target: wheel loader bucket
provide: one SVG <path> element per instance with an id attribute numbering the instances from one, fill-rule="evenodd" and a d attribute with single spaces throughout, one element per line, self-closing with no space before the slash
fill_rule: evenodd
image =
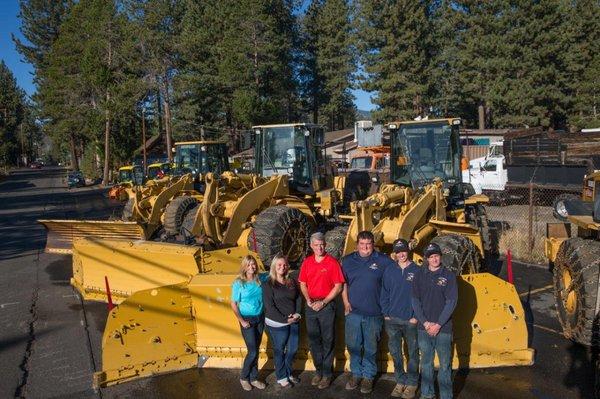
<path id="1" fill-rule="evenodd" d="M 79 238 L 74 240 L 73 263 L 73 276 L 70 282 L 81 294 L 85 300 L 107 301 L 106 278 L 114 302 L 119 303 L 135 292 L 188 281 L 193 276 L 198 273 L 233 273 L 238 271 L 241 258 L 249 253 L 245 248 L 230 248 L 204 252 L 201 247 L 148 241 L 115 240 L 92 238 Z"/>
<path id="2" fill-rule="evenodd" d="M 198 274 L 193 277 L 188 284 L 151 289 L 135 293 L 110 313 L 103 339 L 103 358 L 102 371 L 97 374 L 96 383 L 101 386 L 114 384 L 159 373 L 194 367 L 227 368 L 240 368 L 247 351 L 240 332 L 239 324 L 230 307 L 231 284 L 236 274 Z M 523 308 L 514 286 L 490 274 L 483 273 L 458 277 L 459 298 L 457 307 L 453 315 L 454 331 L 454 344 L 453 368 L 478 368 L 533 365 L 534 351 L 528 347 L 528 336 Z M 342 306 L 337 306 L 335 370 L 349 371 L 349 357 L 344 345 L 344 319 Z M 299 347 L 293 369 L 302 370 L 315 370 L 308 348 L 306 329 L 302 318 Z M 378 359 L 379 371 L 393 373 L 393 361 L 388 352 L 387 339 L 384 334 L 379 346 Z M 268 369 L 274 367 L 270 342 L 264 334 L 259 353 L 259 367 Z"/>
<path id="3" fill-rule="evenodd" d="M 73 220 L 37 220 L 47 229 L 47 239 L 45 252 L 52 253 L 60 253 L 67 254 L 72 253 L 72 248 L 74 239 L 87 237 L 104 238 L 112 239 L 116 238 L 136 240 L 141 239 L 146 239 L 144 228 L 136 222 L 110 221 Z"/>

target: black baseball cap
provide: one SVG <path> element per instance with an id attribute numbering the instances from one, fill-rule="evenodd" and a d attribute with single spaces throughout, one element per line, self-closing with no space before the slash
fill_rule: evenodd
<path id="1" fill-rule="evenodd" d="M 408 242 L 405 240 L 401 238 L 398 239 L 393 242 L 393 252 L 395 253 L 404 252 L 408 252 L 410 251 Z"/>
<path id="2" fill-rule="evenodd" d="M 439 245 L 435 243 L 430 243 L 426 248 L 424 252 L 425 257 L 427 258 L 432 255 L 435 254 L 442 255 L 442 253 L 441 249 Z"/>

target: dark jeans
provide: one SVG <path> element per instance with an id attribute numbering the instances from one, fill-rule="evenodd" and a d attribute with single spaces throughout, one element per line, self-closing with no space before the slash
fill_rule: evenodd
<path id="1" fill-rule="evenodd" d="M 419 356 L 417 340 L 417 324 L 411 324 L 406 320 L 402 320 L 395 318 L 390 318 L 390 320 L 385 320 L 385 327 L 388 338 L 388 348 L 394 362 L 394 371 L 397 384 L 413 386 L 417 386 L 419 377 L 418 371 L 419 365 Z M 408 351 L 408 358 L 407 371 L 404 370 L 403 345 L 403 338 L 407 345 Z"/>
<path id="2" fill-rule="evenodd" d="M 363 378 L 373 379 L 377 373 L 377 363 L 376 359 L 378 348 L 378 342 L 380 338 L 383 322 L 383 316 L 365 316 L 350 312 L 346 317 L 345 322 L 345 339 L 350 357 L 350 368 L 353 375 L 359 378 Z"/>
<path id="3" fill-rule="evenodd" d="M 271 339 L 273 349 L 276 377 L 278 382 L 289 378 L 292 374 L 293 361 L 298 349 L 299 335 L 299 323 L 294 323 L 286 326 L 275 328 L 276 327 L 266 326 L 269 335 Z"/>
<path id="4" fill-rule="evenodd" d="M 264 316 L 255 316 L 251 317 L 243 316 L 250 324 L 250 328 L 242 328 L 240 324 L 241 332 L 247 348 L 247 354 L 244 360 L 241 372 L 240 379 L 250 381 L 255 381 L 258 377 L 258 359 L 259 349 L 264 329 Z"/>
<path id="5" fill-rule="evenodd" d="M 440 399 L 452 399 L 453 395 L 452 384 L 452 372 L 451 368 L 452 356 L 452 333 L 440 333 L 436 336 L 432 337 L 423 330 L 418 330 L 418 343 L 421 354 L 421 396 L 429 398 L 435 397 L 434 382 L 434 354 L 437 353 L 439 361 L 438 380 Z"/>
<path id="6" fill-rule="evenodd" d="M 335 314 L 335 302 L 330 302 L 317 313 L 307 306 L 305 311 L 307 332 L 308 336 L 310 349 L 317 374 L 324 377 L 331 377 L 332 373 L 334 356 Z"/>

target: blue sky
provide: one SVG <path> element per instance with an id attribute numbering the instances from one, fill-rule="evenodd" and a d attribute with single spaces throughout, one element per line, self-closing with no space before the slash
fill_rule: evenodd
<path id="1" fill-rule="evenodd" d="M 0 0 L 0 57 L 7 65 L 14 75 L 18 84 L 29 96 L 35 92 L 35 87 L 33 83 L 33 69 L 31 65 L 21 60 L 21 56 L 16 50 L 15 46 L 11 38 L 11 33 L 22 39 L 23 38 L 19 30 L 20 25 L 20 21 L 18 17 L 19 9 L 18 0 Z M 371 103 L 369 93 L 359 90 L 354 90 L 353 93 L 356 98 L 355 103 L 358 109 L 367 111 L 372 110 L 375 106 Z"/>

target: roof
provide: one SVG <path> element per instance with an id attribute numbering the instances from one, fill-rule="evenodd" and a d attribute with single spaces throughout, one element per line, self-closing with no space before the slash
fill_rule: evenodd
<path id="1" fill-rule="evenodd" d="M 227 143 L 223 141 L 213 140 L 200 140 L 198 141 L 189 141 L 179 142 L 175 142 L 174 146 L 181 145 L 189 145 L 198 144 L 202 145 L 225 144 Z"/>
<path id="2" fill-rule="evenodd" d="M 262 125 L 257 125 L 252 127 L 252 129 L 268 128 L 281 127 L 294 127 L 298 126 L 307 127 L 323 127 L 322 125 L 307 123 L 290 123 L 286 124 L 282 124 Z"/>
<path id="3" fill-rule="evenodd" d="M 439 119 L 424 119 L 418 120 L 398 121 L 394 121 L 386 123 L 386 128 L 393 124 L 398 125 L 404 125 L 423 124 L 427 124 L 444 122 L 451 125 L 456 123 L 458 120 L 460 125 L 461 118 L 441 118 Z"/>

